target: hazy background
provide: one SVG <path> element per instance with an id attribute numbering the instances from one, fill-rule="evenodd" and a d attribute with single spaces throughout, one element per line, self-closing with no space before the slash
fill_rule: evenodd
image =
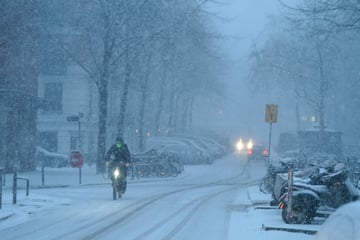
<path id="1" fill-rule="evenodd" d="M 227 68 L 223 76 L 223 81 L 226 86 L 224 108 L 219 110 L 216 121 L 200 122 L 211 127 L 227 133 L 231 139 L 235 139 L 239 137 L 246 138 L 252 138 L 259 143 L 268 144 L 269 124 L 264 122 L 265 116 L 265 107 L 267 103 L 279 104 L 279 122 L 273 125 L 273 139 L 276 139 L 279 132 L 286 130 L 294 130 L 293 120 L 289 120 L 292 113 L 286 110 L 291 106 L 291 102 L 285 101 L 279 96 L 263 91 L 251 90 L 249 82 L 249 55 L 253 44 L 260 44 L 266 37 L 267 33 L 271 30 L 268 23 L 270 18 L 275 15 L 279 14 L 280 8 L 279 4 L 277 0 L 226 0 L 209 6 L 209 10 L 217 16 L 215 22 L 216 30 L 223 35 L 219 43 L 220 51 L 227 60 Z"/>

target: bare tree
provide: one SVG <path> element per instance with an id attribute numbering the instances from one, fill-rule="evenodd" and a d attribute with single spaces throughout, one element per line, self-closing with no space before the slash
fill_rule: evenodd
<path id="1" fill-rule="evenodd" d="M 39 21 L 40 17 L 37 9 L 41 9 L 41 5 L 39 1 L 24 1 L 20 0 L 10 1 L 0 1 L 0 12 L 2 21 L 0 23 L 0 109 L 2 117 L 0 121 L 1 128 L 0 141 L 0 163 L 7 171 L 11 170 L 15 166 L 20 167 L 22 171 L 35 170 L 36 125 L 36 114 L 39 102 L 37 96 L 37 80 L 39 72 L 39 43 L 41 34 Z"/>
<path id="2" fill-rule="evenodd" d="M 80 24 L 76 30 L 80 32 L 80 37 L 81 43 L 76 44 L 76 49 L 71 49 L 70 45 L 65 47 L 69 55 L 83 69 L 96 84 L 98 91 L 99 100 L 98 105 L 99 109 L 98 116 L 98 138 L 97 161 L 97 171 L 100 172 L 103 168 L 103 157 L 105 153 L 106 145 L 107 120 L 108 114 L 108 90 L 110 78 L 117 74 L 117 69 L 123 57 L 125 58 L 126 70 L 121 112 L 125 111 L 127 91 L 130 79 L 129 50 L 132 46 L 137 44 L 142 41 L 144 36 L 135 36 L 128 34 L 131 20 L 136 13 L 137 9 L 142 7 L 147 2 L 146 0 L 133 2 L 123 1 L 109 1 L 104 0 L 100 1 L 89 1 L 82 6 L 87 11 L 83 11 L 79 17 Z M 124 115 L 120 115 L 119 125 L 119 129 L 122 128 L 123 120 Z M 121 130 L 117 132 L 121 135 Z"/>

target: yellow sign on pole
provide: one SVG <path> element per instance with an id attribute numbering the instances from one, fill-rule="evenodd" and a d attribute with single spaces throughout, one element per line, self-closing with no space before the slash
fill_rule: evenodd
<path id="1" fill-rule="evenodd" d="M 276 123 L 277 121 L 278 105 L 272 104 L 268 104 L 266 105 L 265 122 Z"/>

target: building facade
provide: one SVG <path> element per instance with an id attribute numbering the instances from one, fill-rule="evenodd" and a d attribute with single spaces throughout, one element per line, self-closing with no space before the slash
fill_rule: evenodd
<path id="1" fill-rule="evenodd" d="M 96 154 L 97 124 L 97 112 L 96 91 L 95 85 L 89 79 L 86 73 L 77 64 L 66 64 L 61 72 L 45 72 L 40 75 L 39 80 L 38 96 L 44 99 L 45 104 L 43 108 L 39 110 L 37 122 L 37 145 L 51 152 L 55 152 L 69 155 L 72 150 L 81 150 L 85 157 L 85 162 L 92 163 Z"/>

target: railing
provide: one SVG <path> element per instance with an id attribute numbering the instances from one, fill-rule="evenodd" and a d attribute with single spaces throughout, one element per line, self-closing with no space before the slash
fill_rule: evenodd
<path id="1" fill-rule="evenodd" d="M 26 196 L 30 195 L 29 194 L 29 179 L 24 177 L 18 177 L 17 175 L 17 171 L 15 167 L 14 171 L 13 182 L 13 204 L 16 204 L 17 200 L 17 180 L 22 180 L 26 181 Z"/>

